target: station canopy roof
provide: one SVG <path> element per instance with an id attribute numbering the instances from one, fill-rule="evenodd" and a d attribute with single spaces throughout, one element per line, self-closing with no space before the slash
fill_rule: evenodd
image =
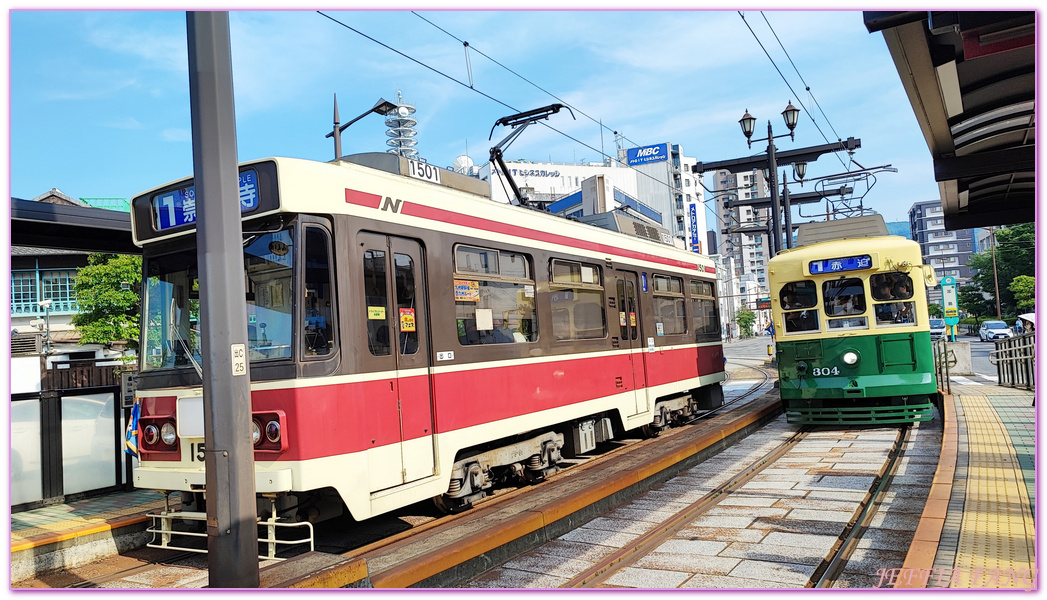
<path id="1" fill-rule="evenodd" d="M 939 185 L 946 230 L 1032 222 L 1035 217 L 1035 98 L 1036 16 L 1034 11 L 866 11 L 863 18 L 869 33 L 882 32 L 933 159 L 935 178 Z"/>

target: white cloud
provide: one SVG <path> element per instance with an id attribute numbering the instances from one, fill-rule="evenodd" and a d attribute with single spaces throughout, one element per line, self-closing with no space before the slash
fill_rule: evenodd
<path id="1" fill-rule="evenodd" d="M 167 142 L 191 142 L 192 140 L 191 130 L 183 128 L 169 128 L 163 130 L 160 134 L 161 140 Z"/>
<path id="2" fill-rule="evenodd" d="M 138 130 L 144 128 L 143 124 L 133 117 L 128 116 L 118 120 L 113 120 L 103 123 L 103 126 L 108 128 L 128 130 Z"/>

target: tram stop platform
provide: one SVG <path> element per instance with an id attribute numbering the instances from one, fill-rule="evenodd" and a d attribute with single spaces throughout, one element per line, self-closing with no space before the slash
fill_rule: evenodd
<path id="1" fill-rule="evenodd" d="M 903 564 L 885 564 L 868 575 L 880 580 L 876 587 L 917 588 L 1035 588 L 1035 485 L 1034 472 L 1035 414 L 1033 392 L 998 386 L 983 379 L 955 377 L 943 404 L 942 451 L 921 518 Z M 164 499 L 153 489 L 117 493 L 13 514 L 11 520 L 11 587 L 24 587 L 36 575 L 74 568 L 145 545 L 149 538 L 147 513 L 162 508 Z M 370 581 L 366 566 L 335 556 L 313 552 L 283 562 L 283 568 L 299 572 L 293 587 L 369 586 L 387 580 L 404 587 L 413 585 L 411 572 L 417 564 L 385 565 L 379 582 Z M 285 587 L 290 584 L 285 577 L 264 577 L 262 586 Z M 332 577 L 332 570 L 348 571 L 351 565 L 353 582 L 342 576 Z"/>

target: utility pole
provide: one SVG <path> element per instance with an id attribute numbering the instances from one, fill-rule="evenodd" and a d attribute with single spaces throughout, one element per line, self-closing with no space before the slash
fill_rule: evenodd
<path id="1" fill-rule="evenodd" d="M 257 588 L 259 584 L 257 527 L 251 418 L 250 377 L 246 350 L 247 325 L 241 219 L 228 12 L 191 12 L 187 12 L 187 26 L 194 176 L 197 200 L 197 255 L 200 285 L 200 313 L 205 439 L 205 471 L 209 586 L 216 588 Z"/>
<path id="2" fill-rule="evenodd" d="M 992 252 L 991 253 L 993 265 L 993 274 L 995 293 L 997 315 L 997 319 L 1002 320 L 998 275 L 996 259 L 996 253 L 995 230 L 995 226 L 990 226 L 990 232 Z"/>

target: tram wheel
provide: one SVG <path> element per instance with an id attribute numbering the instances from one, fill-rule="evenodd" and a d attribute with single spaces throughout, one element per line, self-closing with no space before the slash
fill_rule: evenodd
<path id="1" fill-rule="evenodd" d="M 433 503 L 442 514 L 448 515 L 463 512 L 472 508 L 472 501 L 464 498 L 454 498 L 443 495 L 433 497 Z"/>

